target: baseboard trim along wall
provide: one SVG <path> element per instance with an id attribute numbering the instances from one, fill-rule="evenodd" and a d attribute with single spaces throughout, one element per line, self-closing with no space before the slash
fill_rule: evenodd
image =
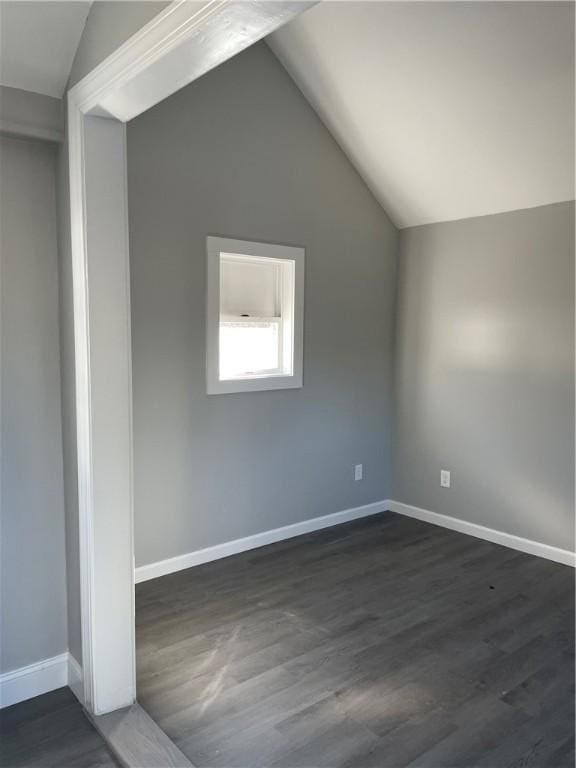
<path id="1" fill-rule="evenodd" d="M 68 685 L 79 700 L 83 702 L 82 673 L 82 667 L 70 653 L 66 652 L 41 661 L 0 675 L 0 709 Z"/>
<path id="2" fill-rule="evenodd" d="M 390 511 L 436 525 L 569 566 L 576 567 L 576 553 L 473 523 L 393 500 L 384 500 L 266 531 L 140 567 L 135 569 L 135 581 L 138 583 L 270 544 L 383 512 Z M 67 652 L 0 675 L 0 709 L 64 686 L 68 685 L 79 700 L 83 702 L 82 668 L 73 655 Z"/>
<path id="3" fill-rule="evenodd" d="M 303 521 L 298 523 L 270 530 L 139 567 L 135 568 L 135 582 L 138 583 L 226 557 L 297 536 L 382 512 L 390 511 L 437 525 L 520 551 L 554 561 L 572 567 L 576 567 L 576 553 L 456 518 L 441 514 L 393 500 L 384 500 L 378 502 Z"/>
<path id="4" fill-rule="evenodd" d="M 503 546 L 576 568 L 576 553 L 504 532 L 467 521 L 396 501 L 390 499 L 387 503 L 387 508 L 391 511 L 426 522 L 489 541 Z"/>
<path id="5" fill-rule="evenodd" d="M 0 709 L 19 702 L 50 691 L 68 684 L 68 653 L 64 653 L 17 669 L 0 675 Z"/>
<path id="6" fill-rule="evenodd" d="M 262 532 L 246 537 L 191 552 L 171 558 L 135 568 L 135 581 L 138 583 L 236 554 L 318 530 L 383 512 L 387 510 L 387 501 L 381 501 L 349 509 Z"/>

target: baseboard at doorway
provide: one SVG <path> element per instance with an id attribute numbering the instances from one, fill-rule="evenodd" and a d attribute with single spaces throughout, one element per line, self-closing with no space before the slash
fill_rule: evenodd
<path id="1" fill-rule="evenodd" d="M 68 653 L 64 653 L 5 673 L 0 676 L 0 709 L 20 702 L 64 686 L 68 684 Z"/>
<path id="2" fill-rule="evenodd" d="M 522 552 L 533 555 L 572 567 L 576 567 L 576 553 L 572 551 L 563 549 L 536 541 L 439 513 L 393 500 L 388 500 L 388 510 L 396 513 L 472 536 Z"/>
<path id="3" fill-rule="evenodd" d="M 179 556 L 135 568 L 135 583 L 142 582 L 192 567 L 308 533 L 387 511 L 389 503 L 385 500 L 302 521 L 297 523 L 265 531 L 249 536 L 187 553 Z"/>
<path id="4" fill-rule="evenodd" d="M 0 675 L 0 709 L 10 706 L 68 685 L 82 704 L 83 699 L 82 672 L 81 666 L 70 653 L 66 652 L 29 665 L 24 666 Z"/>
<path id="5" fill-rule="evenodd" d="M 68 685 L 79 702 L 84 706 L 84 697 L 83 676 L 82 667 L 73 655 L 69 652 L 68 657 Z"/>

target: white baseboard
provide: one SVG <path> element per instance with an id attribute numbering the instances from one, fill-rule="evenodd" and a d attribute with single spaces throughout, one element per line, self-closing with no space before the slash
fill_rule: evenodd
<path id="1" fill-rule="evenodd" d="M 487 527 L 396 501 L 390 500 L 388 504 L 388 510 L 429 523 L 440 526 L 479 538 L 520 551 L 554 561 L 572 567 L 576 567 L 576 553 Z"/>
<path id="2" fill-rule="evenodd" d="M 178 571 L 294 537 L 382 512 L 387 511 L 388 505 L 386 500 L 345 510 L 259 533 L 246 537 L 188 553 L 172 558 L 135 568 L 135 579 L 136 583 L 142 582 Z"/>
<path id="3" fill-rule="evenodd" d="M 391 511 L 479 538 L 520 551 L 574 567 L 576 567 L 576 553 L 463 520 L 392 500 L 378 502 L 346 510 L 263 532 L 139 567 L 135 569 L 135 581 L 138 583 L 273 543 L 318 530 L 386 511 Z"/>
<path id="4" fill-rule="evenodd" d="M 68 671 L 69 653 L 65 653 L 0 675 L 0 709 L 19 702 L 64 686 L 68 685 Z"/>
<path id="5" fill-rule="evenodd" d="M 67 652 L 41 661 L 0 675 L 0 709 L 68 685 L 82 704 L 83 702 L 82 668 L 79 663 L 70 653 Z"/>
<path id="6" fill-rule="evenodd" d="M 83 675 L 81 666 L 74 656 L 70 652 L 68 655 L 68 685 L 81 704 L 85 703 L 84 702 Z"/>

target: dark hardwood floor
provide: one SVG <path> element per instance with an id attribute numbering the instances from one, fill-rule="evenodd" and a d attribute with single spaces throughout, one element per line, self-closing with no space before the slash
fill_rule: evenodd
<path id="1" fill-rule="evenodd" d="M 136 595 L 138 696 L 141 704 L 196 766 L 325 766 L 346 768 L 412 766 L 427 768 L 482 766 L 489 768 L 574 766 L 574 574 L 572 569 L 421 522 L 388 513 L 259 549 L 138 585 Z"/>
<path id="2" fill-rule="evenodd" d="M 118 764 L 108 750 L 103 739 L 85 716 L 79 703 L 68 688 L 62 688 L 7 708 L 0 710 L 0 767 L 9 768 L 118 768 Z"/>

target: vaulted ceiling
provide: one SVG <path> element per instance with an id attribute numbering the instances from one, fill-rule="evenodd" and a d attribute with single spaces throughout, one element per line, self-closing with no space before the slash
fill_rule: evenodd
<path id="1" fill-rule="evenodd" d="M 401 227 L 476 216 L 546 204 L 574 198 L 574 3 L 564 2 L 350 2 L 322 2 L 268 38 L 268 42 L 396 224 Z"/>
<path id="2" fill-rule="evenodd" d="M 395 223 L 401 227 L 476 216 L 557 202 L 574 198 L 574 3 L 551 0 L 539 2 L 409 2 L 346 0 L 335 2 L 325 0 L 267 39 L 270 45 Z M 0 84 L 57 97 L 62 96 L 91 3 L 72 0 L 46 2 L 5 0 L 0 2 Z"/>
<path id="3" fill-rule="evenodd" d="M 49 2 L 14 0 L 4 0 L 0 5 L 0 84 L 11 87 L 60 98 L 63 94 L 77 46 L 81 36 L 91 3 L 74 0 L 54 0 Z"/>

